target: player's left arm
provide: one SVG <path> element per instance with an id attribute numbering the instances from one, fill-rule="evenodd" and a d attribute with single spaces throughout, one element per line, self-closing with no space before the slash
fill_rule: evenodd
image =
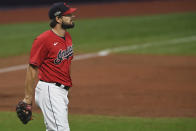
<path id="1" fill-rule="evenodd" d="M 34 91 L 34 85 L 38 75 L 38 68 L 36 66 L 29 64 L 27 70 L 25 84 L 25 97 L 23 101 L 24 102 L 28 104 L 31 104 L 32 102 Z"/>

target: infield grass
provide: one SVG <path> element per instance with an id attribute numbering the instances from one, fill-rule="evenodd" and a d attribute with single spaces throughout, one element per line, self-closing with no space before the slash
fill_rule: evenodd
<path id="1" fill-rule="evenodd" d="M 131 45 L 138 45 L 146 43 L 155 43 L 159 44 L 159 42 L 166 41 L 173 39 L 185 38 L 191 36 L 196 36 L 196 13 L 185 13 L 181 14 L 171 14 L 163 15 L 145 16 L 125 17 L 111 18 L 99 19 L 77 20 L 75 29 L 69 31 L 72 36 L 74 47 L 75 52 L 78 53 L 96 52 L 104 49 L 113 48 Z M 26 23 L 16 24 L 0 25 L 0 57 L 10 56 L 17 55 L 25 54 L 29 53 L 33 41 L 35 37 L 41 33 L 49 28 L 48 22 L 42 22 L 38 23 Z M 122 52 L 122 53 L 147 54 L 159 54 L 182 55 L 196 55 L 196 40 L 190 41 L 179 44 L 173 45 L 168 44 L 157 46 L 152 46 L 144 49 L 140 49 Z"/>
<path id="2" fill-rule="evenodd" d="M 70 127 L 72 131 L 195 131 L 196 129 L 196 118 L 147 118 L 125 117 L 119 117 L 107 116 L 79 115 L 70 115 L 69 117 Z M 45 126 L 43 122 L 43 118 L 41 114 L 35 114 L 34 112 L 33 116 L 34 120 L 30 121 L 27 125 L 23 125 L 18 119 L 16 116 L 15 112 L 0 112 L 0 130 L 3 131 L 43 131 L 45 130 Z"/>

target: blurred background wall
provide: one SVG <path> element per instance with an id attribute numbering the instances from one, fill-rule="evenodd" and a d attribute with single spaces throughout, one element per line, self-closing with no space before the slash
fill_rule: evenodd
<path id="1" fill-rule="evenodd" d="M 115 2 L 130 1 L 154 1 L 152 0 L 8 0 L 4 1 L 1 1 L 0 8 L 14 7 L 21 6 L 36 6 L 49 5 L 55 2 L 61 2 L 63 1 L 71 3 L 77 3 L 81 4 L 97 2 Z"/>

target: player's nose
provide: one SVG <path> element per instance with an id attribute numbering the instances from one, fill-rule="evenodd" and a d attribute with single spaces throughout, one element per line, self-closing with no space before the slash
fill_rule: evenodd
<path id="1" fill-rule="evenodd" d="M 71 19 L 72 17 L 72 19 L 76 18 L 76 15 L 72 15 Z"/>

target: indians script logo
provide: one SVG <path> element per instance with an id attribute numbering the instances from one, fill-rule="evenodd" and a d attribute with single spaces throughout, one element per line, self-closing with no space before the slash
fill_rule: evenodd
<path id="1" fill-rule="evenodd" d="M 55 64 L 59 64 L 65 59 L 69 59 L 69 57 L 73 55 L 73 53 L 72 46 L 69 47 L 65 50 L 61 50 L 63 49 L 59 50 L 59 51 L 57 55 L 57 57 L 54 61 Z"/>

